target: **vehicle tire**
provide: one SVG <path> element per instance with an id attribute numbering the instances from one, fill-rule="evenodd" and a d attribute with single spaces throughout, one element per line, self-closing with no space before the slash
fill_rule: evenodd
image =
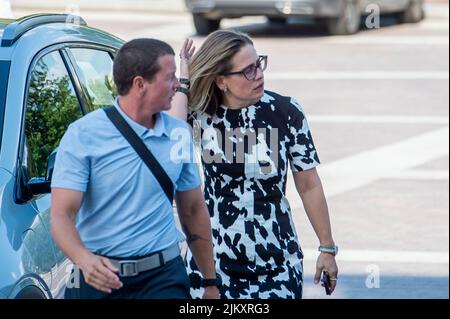
<path id="1" fill-rule="evenodd" d="M 281 25 L 282 24 L 286 24 L 287 22 L 287 18 L 279 17 L 267 17 L 269 23 L 272 24 L 277 24 Z"/>
<path id="2" fill-rule="evenodd" d="M 411 0 L 406 10 L 400 13 L 398 17 L 400 22 L 403 23 L 415 23 L 419 22 L 424 19 L 425 15 L 423 5 L 423 0 Z"/>
<path id="3" fill-rule="evenodd" d="M 195 13 L 194 12 L 193 17 L 194 25 L 196 30 L 199 35 L 207 35 L 212 32 L 218 30 L 220 26 L 220 19 L 210 19 L 206 18 L 203 14 Z"/>
<path id="4" fill-rule="evenodd" d="M 16 299 L 47 299 L 44 293 L 39 289 L 35 287 L 31 286 L 23 289 L 15 298 Z"/>
<path id="5" fill-rule="evenodd" d="M 361 12 L 357 0 L 344 0 L 342 11 L 338 18 L 331 18 L 327 20 L 328 33 L 332 35 L 346 35 L 353 34 L 359 31 L 360 26 L 361 22 Z"/>

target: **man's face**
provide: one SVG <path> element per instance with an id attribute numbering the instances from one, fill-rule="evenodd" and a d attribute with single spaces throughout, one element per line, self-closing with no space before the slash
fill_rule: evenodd
<path id="1" fill-rule="evenodd" d="M 176 72 L 176 65 L 174 55 L 164 55 L 159 58 L 160 68 L 159 72 L 155 75 L 151 81 L 148 81 L 148 89 L 145 96 L 146 103 L 152 107 L 155 112 L 165 111 L 170 109 L 172 97 L 175 95 L 176 88 L 180 86 L 175 74 Z"/>

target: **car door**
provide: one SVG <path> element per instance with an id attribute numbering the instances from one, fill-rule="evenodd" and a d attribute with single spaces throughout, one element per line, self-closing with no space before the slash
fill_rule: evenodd
<path id="1" fill-rule="evenodd" d="M 37 214 L 24 237 L 26 263 L 30 265 L 30 272 L 36 271 L 37 267 L 41 267 L 40 274 L 45 271 L 45 278 L 53 296 L 57 298 L 63 296 L 65 283 L 70 273 L 72 265 L 52 239 L 50 229 L 50 194 L 45 194 L 33 196 L 27 186 L 29 180 L 46 177 L 47 162 L 56 151 L 62 137 L 70 124 L 81 117 L 86 113 L 106 105 L 111 105 L 117 95 L 112 78 L 112 65 L 114 50 L 95 45 L 71 44 L 71 47 L 60 47 L 41 56 L 33 66 L 29 76 L 28 92 L 25 103 L 26 108 L 22 141 L 20 148 L 18 180 L 15 197 L 22 207 L 28 207 Z"/>
<path id="2" fill-rule="evenodd" d="M 17 201 L 23 208 L 27 207 L 35 212 L 36 216 L 23 238 L 23 244 L 26 249 L 22 260 L 25 268 L 29 272 L 47 276 L 46 281 L 53 294 L 57 294 L 55 287 L 61 287 L 60 283 L 56 282 L 53 275 L 58 269 L 57 258 L 64 258 L 52 239 L 50 231 L 50 194 L 32 195 L 28 186 L 29 181 L 35 178 L 41 178 L 46 176 L 47 162 L 51 155 L 57 147 L 69 124 L 83 116 L 80 100 L 60 50 L 56 49 L 37 57 L 31 67 L 28 80 L 27 93 L 25 103 L 25 112 L 19 156 L 19 170 L 15 196 Z"/>
<path id="3" fill-rule="evenodd" d="M 67 63 L 68 68 L 73 77 L 84 112 L 87 113 L 102 107 L 113 104 L 117 95 L 117 91 L 113 82 L 112 70 L 113 66 L 113 58 L 117 49 L 96 45 L 80 44 L 71 44 L 61 50 L 61 53 Z M 61 285 L 65 280 L 60 280 L 70 272 L 72 265 L 60 250 L 56 246 L 56 262 L 58 266 L 54 273 L 55 291 L 59 292 L 56 297 L 60 297 L 61 290 L 56 285 Z"/>

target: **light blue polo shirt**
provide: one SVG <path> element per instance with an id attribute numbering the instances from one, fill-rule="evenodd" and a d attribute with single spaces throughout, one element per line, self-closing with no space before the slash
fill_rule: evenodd
<path id="1" fill-rule="evenodd" d="M 77 227 L 82 241 L 90 251 L 103 255 L 114 257 L 127 257 L 140 256 L 164 249 L 179 242 L 183 238 L 177 229 L 173 214 L 173 209 L 161 187 L 146 165 L 109 119 L 103 110 L 96 110 L 71 124 L 60 142 L 51 184 L 52 188 L 63 188 L 84 192 L 84 198 L 77 216 Z M 120 109 L 116 100 L 114 105 L 150 150 L 172 180 L 176 191 L 188 191 L 200 186 L 198 171 L 194 158 L 192 138 L 188 124 L 163 113 L 158 114 L 153 129 L 148 129 L 135 122 Z"/>

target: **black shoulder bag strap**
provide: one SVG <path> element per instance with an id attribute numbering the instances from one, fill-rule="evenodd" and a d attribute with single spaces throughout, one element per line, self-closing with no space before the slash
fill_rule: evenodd
<path id="1" fill-rule="evenodd" d="M 173 184 L 170 178 L 154 156 L 141 139 L 120 114 L 114 106 L 110 106 L 103 109 L 110 120 L 125 138 L 138 154 L 156 178 L 165 193 L 171 204 L 173 203 L 173 194 L 174 190 Z"/>

